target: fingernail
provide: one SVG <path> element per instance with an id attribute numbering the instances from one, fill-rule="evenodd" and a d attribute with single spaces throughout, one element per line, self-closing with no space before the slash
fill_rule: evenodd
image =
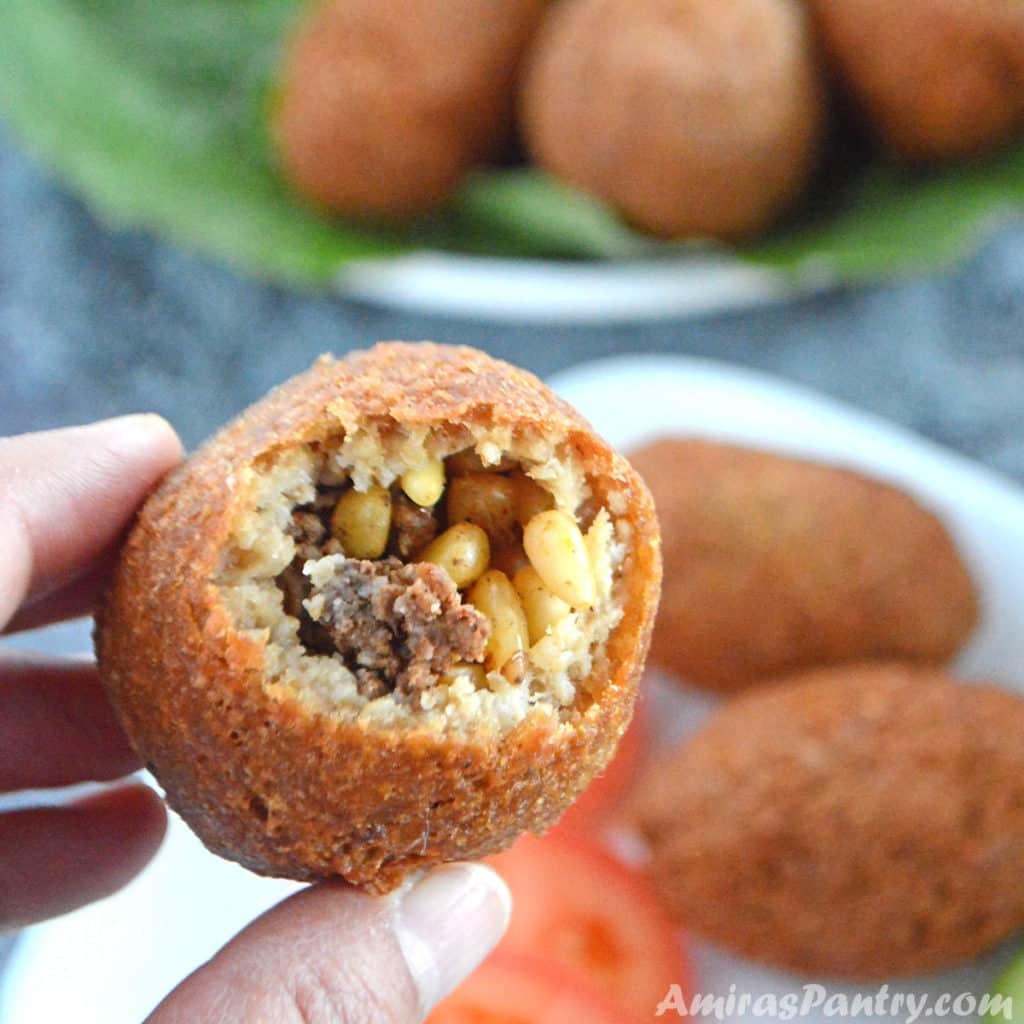
<path id="1" fill-rule="evenodd" d="M 418 881 L 404 894 L 398 906 L 396 929 L 403 954 L 420 994 L 421 1008 L 424 1014 L 458 986 L 495 947 L 507 928 L 511 910 L 511 900 L 505 883 L 491 869 L 479 864 L 455 864 L 438 868 Z"/>

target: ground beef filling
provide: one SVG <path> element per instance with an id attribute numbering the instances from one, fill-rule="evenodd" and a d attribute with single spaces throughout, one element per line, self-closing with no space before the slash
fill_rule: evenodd
<path id="1" fill-rule="evenodd" d="M 294 509 L 288 532 L 296 541 L 296 557 L 277 579 L 286 613 L 299 620 L 299 638 L 307 649 L 316 654 L 340 654 L 356 676 L 361 693 L 371 699 L 393 691 L 411 693 L 428 687 L 458 662 L 480 662 L 491 627 L 487 619 L 473 608 L 463 606 L 456 586 L 445 572 L 429 564 L 403 564 L 417 555 L 438 534 L 439 526 L 434 510 L 418 506 L 399 492 L 393 499 L 389 554 L 395 557 L 371 561 L 343 558 L 341 545 L 330 535 L 329 517 L 343 489 L 321 488 L 314 502 Z M 303 566 L 327 555 L 338 555 L 338 565 L 331 579 L 320 588 L 312 588 Z M 317 616 L 310 615 L 306 602 L 313 598 Z"/>
<path id="2" fill-rule="evenodd" d="M 438 676 L 452 669 L 459 662 L 481 662 L 490 631 L 488 619 L 471 606 L 465 606 L 453 581 L 444 570 L 427 563 L 404 564 L 397 559 L 359 560 L 337 556 L 329 579 L 320 586 L 313 586 L 305 606 L 315 624 L 321 628 L 358 679 L 361 692 L 372 699 L 393 691 L 410 694 L 436 684 Z"/>

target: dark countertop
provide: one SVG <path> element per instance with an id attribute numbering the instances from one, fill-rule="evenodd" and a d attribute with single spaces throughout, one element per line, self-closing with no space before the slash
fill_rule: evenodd
<path id="1" fill-rule="evenodd" d="M 780 374 L 890 417 L 1024 481 L 1024 226 L 1004 229 L 961 269 L 946 275 L 834 292 L 771 308 L 644 325 L 594 327 L 538 327 L 414 316 L 328 297 L 296 294 L 241 278 L 230 270 L 135 232 L 110 232 L 0 135 L 0 404 L 0 434 L 68 423 L 139 409 L 161 411 L 192 446 L 239 409 L 326 350 L 337 352 L 389 338 L 429 338 L 473 344 L 545 374 L 579 361 L 616 352 L 677 352 L 716 358 Z"/>

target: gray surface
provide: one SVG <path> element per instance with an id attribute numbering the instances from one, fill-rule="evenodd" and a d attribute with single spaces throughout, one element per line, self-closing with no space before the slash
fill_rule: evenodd
<path id="1" fill-rule="evenodd" d="M 0 433 L 73 422 L 136 409 L 162 411 L 193 445 L 231 414 L 326 349 L 338 352 L 384 338 L 431 338 L 472 343 L 543 373 L 604 353 L 628 351 L 690 352 L 769 370 L 881 413 L 1024 479 L 1024 228 L 1004 230 L 962 269 L 950 275 L 824 295 L 777 308 L 653 325 L 604 328 L 538 328 L 415 317 L 322 297 L 295 294 L 241 279 L 231 271 L 136 233 L 112 233 L 97 225 L 79 202 L 55 188 L 47 175 L 0 140 Z"/>

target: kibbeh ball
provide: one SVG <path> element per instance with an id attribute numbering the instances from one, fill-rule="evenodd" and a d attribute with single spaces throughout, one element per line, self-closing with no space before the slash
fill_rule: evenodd
<path id="1" fill-rule="evenodd" d="M 130 739 L 178 812 L 211 850 L 259 873 L 307 880 L 337 876 L 373 892 L 391 890 L 412 870 L 502 851 L 523 831 L 548 829 L 608 762 L 631 717 L 660 585 L 660 550 L 653 504 L 640 478 L 578 415 L 532 375 L 468 348 L 394 342 L 336 360 L 327 357 L 250 408 L 172 474 L 144 506 L 120 556 L 111 591 L 98 619 L 96 643 L 101 678 Z"/>
<path id="2" fill-rule="evenodd" d="M 323 209 L 358 218 L 407 218 L 443 204 L 471 167 L 502 157 L 513 142 L 516 80 L 521 58 L 548 0 L 504 0 L 500 3 L 482 3 L 478 0 L 414 0 L 401 4 L 389 0 L 328 0 L 312 8 L 292 41 L 281 76 L 272 129 L 285 177 L 298 192 Z"/>
<path id="3" fill-rule="evenodd" d="M 900 489 L 854 472 L 753 449 L 704 440 L 667 438 L 653 442 L 629 456 L 654 495 L 663 534 L 666 576 L 651 654 L 652 662 L 699 686 L 725 693 L 737 692 L 768 677 L 826 664 L 871 659 L 943 664 L 959 651 L 978 621 L 978 598 L 971 578 L 946 527 L 929 511 Z"/>
<path id="4" fill-rule="evenodd" d="M 797 973 L 863 980 L 937 971 L 976 957 L 1024 927 L 1024 703 L 1019 696 L 988 686 L 961 684 L 933 669 L 867 663 L 819 671 L 750 693 L 728 704 L 688 742 L 651 768 L 639 786 L 634 814 L 651 847 L 650 876 L 666 907 L 688 928 L 738 954 Z"/>
<path id="5" fill-rule="evenodd" d="M 612 204 L 629 223 L 663 238 L 714 237 L 728 240 L 750 235 L 768 226 L 789 208 L 808 182 L 817 160 L 825 125 L 825 104 L 807 18 L 799 0 L 579 0 L 562 0 L 544 20 L 523 74 L 520 121 L 533 159 L 560 179 Z"/>
<path id="6" fill-rule="evenodd" d="M 810 0 L 824 47 L 833 63 L 836 76 L 854 98 L 868 120 L 894 154 L 917 160 L 971 157 L 998 145 L 1024 128 L 1024 4 L 1016 0 Z"/>

